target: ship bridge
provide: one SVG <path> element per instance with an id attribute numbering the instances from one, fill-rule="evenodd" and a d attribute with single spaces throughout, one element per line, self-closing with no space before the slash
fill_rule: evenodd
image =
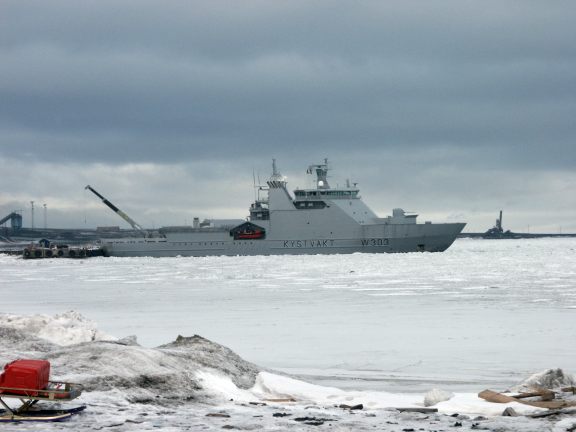
<path id="1" fill-rule="evenodd" d="M 249 220 L 256 221 L 269 220 L 271 212 L 281 212 L 294 210 L 303 211 L 326 209 L 331 215 L 324 214 L 325 217 L 336 217 L 338 210 L 360 224 L 370 223 L 377 218 L 376 214 L 363 203 L 355 183 L 352 187 L 348 180 L 345 187 L 331 188 L 328 179 L 328 162 L 325 158 L 324 163 L 309 166 L 307 174 L 315 175 L 315 188 L 295 189 L 293 198 L 286 189 L 286 179 L 279 172 L 276 166 L 275 160 L 273 160 L 273 173 L 267 184 L 268 202 L 258 199 L 251 206 Z"/>
<path id="2" fill-rule="evenodd" d="M 327 198 L 332 199 L 359 199 L 359 189 L 298 189 L 294 191 L 295 198 L 298 200 L 315 200 Z"/>
<path id="3" fill-rule="evenodd" d="M 304 200 L 311 201 L 322 199 L 328 199 L 332 200 L 343 199 L 359 199 L 359 189 L 351 187 L 348 180 L 346 188 L 338 188 L 332 189 L 328 182 L 328 174 L 329 168 L 327 159 L 324 159 L 324 163 L 315 165 L 311 165 L 308 167 L 307 174 L 315 174 L 316 176 L 315 183 L 317 188 L 313 189 L 296 189 L 294 193 L 296 200 L 300 201 Z"/>

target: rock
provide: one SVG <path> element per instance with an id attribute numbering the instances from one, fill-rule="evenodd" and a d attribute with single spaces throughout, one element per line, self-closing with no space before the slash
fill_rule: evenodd
<path id="1" fill-rule="evenodd" d="M 128 336 L 127 336 L 118 340 L 117 343 L 122 345 L 131 346 L 138 346 L 137 337 L 136 335 L 130 335 Z"/>
<path id="2" fill-rule="evenodd" d="M 362 410 L 363 408 L 363 404 L 359 404 L 351 406 L 349 405 L 344 404 L 340 404 L 338 407 L 343 409 L 354 410 Z"/>
<path id="3" fill-rule="evenodd" d="M 428 408 L 412 407 L 408 407 L 406 408 L 393 408 L 389 410 L 392 410 L 401 412 L 416 413 L 428 414 L 431 413 L 437 413 L 439 409 L 435 408 Z"/>
<path id="4" fill-rule="evenodd" d="M 502 412 L 502 416 L 510 416 L 514 417 L 518 416 L 518 414 L 512 407 L 508 407 Z"/>
<path id="5" fill-rule="evenodd" d="M 305 416 L 307 417 L 300 417 L 294 418 L 295 421 L 310 425 L 321 425 L 325 422 L 338 421 L 335 419 L 321 418 L 311 417 Z"/>
<path id="6" fill-rule="evenodd" d="M 563 387 L 568 387 L 576 385 L 576 381 L 572 375 L 564 373 L 563 369 L 548 369 L 533 375 L 511 389 L 513 392 L 528 392 L 534 389 L 557 389 Z"/>

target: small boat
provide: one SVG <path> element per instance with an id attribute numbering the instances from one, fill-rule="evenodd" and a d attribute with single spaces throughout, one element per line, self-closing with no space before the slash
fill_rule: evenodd
<path id="1" fill-rule="evenodd" d="M 236 235 L 236 239 L 259 239 L 263 237 L 264 236 L 264 232 L 259 230 L 255 231 L 246 231 L 239 233 Z"/>

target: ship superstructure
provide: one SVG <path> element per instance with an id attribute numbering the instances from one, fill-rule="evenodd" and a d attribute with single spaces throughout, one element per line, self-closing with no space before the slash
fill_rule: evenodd
<path id="1" fill-rule="evenodd" d="M 416 223 L 417 215 L 409 214 L 398 208 L 394 209 L 391 216 L 380 218 L 364 203 L 356 186 L 347 182 L 345 187 L 331 188 L 328 179 L 328 160 L 320 164 L 309 166 L 307 172 L 315 176 L 314 187 L 306 189 L 296 189 L 292 195 L 288 192 L 286 179 L 281 175 L 274 160 L 272 174 L 266 185 L 258 187 L 258 195 L 250 207 L 247 220 L 215 220 L 200 222 L 196 218 L 192 226 L 164 227 L 154 233 L 145 235 L 141 238 L 101 240 L 105 255 L 116 256 L 156 256 L 263 255 L 290 254 L 342 254 L 359 252 L 372 253 L 411 252 L 419 251 L 438 252 L 446 250 L 464 227 L 466 223 Z"/>

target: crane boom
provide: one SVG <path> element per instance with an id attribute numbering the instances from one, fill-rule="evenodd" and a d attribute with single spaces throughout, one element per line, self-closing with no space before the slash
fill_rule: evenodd
<path id="1" fill-rule="evenodd" d="M 147 231 L 121 210 L 94 189 L 88 184 L 84 189 L 88 189 L 101 199 L 104 204 L 105 204 L 117 214 L 121 217 L 132 226 L 133 229 L 140 231 L 146 235 Z"/>

